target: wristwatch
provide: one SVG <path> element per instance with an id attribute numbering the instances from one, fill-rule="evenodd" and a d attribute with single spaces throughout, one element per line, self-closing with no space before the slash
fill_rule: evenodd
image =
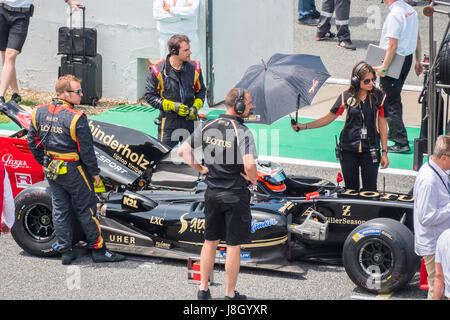
<path id="1" fill-rule="evenodd" d="M 387 150 L 386 149 L 382 149 L 382 153 L 383 152 L 387 153 Z"/>

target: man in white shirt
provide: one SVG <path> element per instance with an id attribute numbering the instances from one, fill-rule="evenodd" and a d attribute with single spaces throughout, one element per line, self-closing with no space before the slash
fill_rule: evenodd
<path id="1" fill-rule="evenodd" d="M 401 99 L 401 92 L 406 79 L 411 68 L 413 57 L 413 53 L 415 53 L 415 62 L 414 67 L 417 77 L 422 73 L 423 68 L 420 62 L 421 56 L 421 44 L 419 32 L 419 25 L 417 12 L 409 5 L 402 0 L 385 0 L 384 3 L 389 6 L 390 11 L 385 20 L 382 31 L 379 46 L 386 50 L 385 58 L 382 65 L 374 67 L 380 77 L 380 85 L 387 96 L 385 103 L 385 107 L 386 115 L 389 127 L 388 139 L 394 142 L 394 145 L 388 147 L 388 151 L 395 153 L 409 152 L 410 150 L 407 134 L 403 121 L 402 113 L 403 107 Z M 386 76 L 387 71 L 396 53 L 406 56 L 400 75 L 398 79 Z"/>
<path id="2" fill-rule="evenodd" d="M 33 14 L 34 8 L 33 4 L 35 0 L 0 0 L 0 48 L 3 64 L 0 83 L 0 102 L 5 102 L 4 96 L 8 88 L 11 87 L 13 94 L 11 99 L 19 103 L 21 99 L 17 82 L 15 63 L 17 57 L 21 52 L 27 36 L 30 18 Z M 70 6 L 83 6 L 80 2 L 69 0 L 63 0 Z"/>
<path id="3" fill-rule="evenodd" d="M 13 225 L 15 220 L 15 208 L 13 195 L 12 190 L 8 176 L 7 172 L 4 167 L 2 162 L 0 160 L 0 177 L 3 177 L 3 187 L 2 198 L 3 196 L 2 210 L 0 213 L 0 233 L 5 234 L 9 232 Z"/>
<path id="4" fill-rule="evenodd" d="M 444 136 L 442 135 L 438 137 L 433 154 L 427 163 L 424 164 L 419 171 L 414 186 L 414 221 L 415 253 L 423 257 L 428 275 L 428 282 L 429 286 L 428 299 L 433 299 L 434 282 L 435 272 L 435 261 L 436 243 L 438 238 L 444 230 L 450 228 L 450 183 L 449 179 L 450 167 L 450 136 Z"/>
<path id="5" fill-rule="evenodd" d="M 450 229 L 445 230 L 438 239 L 436 249 L 435 264 L 436 274 L 435 272 L 434 293 L 434 300 L 441 300 L 445 296 L 448 300 L 450 296 Z"/>
<path id="6" fill-rule="evenodd" d="M 166 59 L 168 52 L 168 41 L 172 36 L 177 34 L 186 35 L 190 39 L 191 51 L 191 60 L 199 60 L 199 44 L 197 32 L 198 26 L 199 0 L 153 0 L 153 16 L 157 23 L 157 29 L 160 34 L 159 42 L 160 48 L 160 60 Z"/>

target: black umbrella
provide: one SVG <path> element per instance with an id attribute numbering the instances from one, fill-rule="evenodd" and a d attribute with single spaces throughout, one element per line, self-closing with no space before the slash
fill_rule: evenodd
<path id="1" fill-rule="evenodd" d="M 249 67 L 243 77 L 235 87 L 247 89 L 252 96 L 254 108 L 254 112 L 245 122 L 265 124 L 271 124 L 281 118 L 305 106 L 310 105 L 315 95 L 321 87 L 330 76 L 321 59 L 317 56 L 302 54 L 281 54 L 279 53 L 272 56 L 266 65 L 264 61 L 260 64 Z"/>

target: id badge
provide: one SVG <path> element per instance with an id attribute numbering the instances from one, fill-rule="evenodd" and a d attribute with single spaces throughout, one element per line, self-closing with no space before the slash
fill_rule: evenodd
<path id="1" fill-rule="evenodd" d="M 365 127 L 364 126 L 361 130 L 361 139 L 367 139 L 367 128 Z"/>

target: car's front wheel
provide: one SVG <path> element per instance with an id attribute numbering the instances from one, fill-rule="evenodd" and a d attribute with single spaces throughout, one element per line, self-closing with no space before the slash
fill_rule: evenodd
<path id="1" fill-rule="evenodd" d="M 414 237 L 412 233 L 406 226 L 395 220 L 386 218 L 378 218 L 369 221 L 354 229 L 348 236 L 344 244 L 343 253 L 343 263 L 346 271 L 351 280 L 359 286 L 372 292 L 381 293 L 385 293 L 397 290 L 401 288 L 409 282 L 418 269 L 420 259 L 414 252 Z"/>

